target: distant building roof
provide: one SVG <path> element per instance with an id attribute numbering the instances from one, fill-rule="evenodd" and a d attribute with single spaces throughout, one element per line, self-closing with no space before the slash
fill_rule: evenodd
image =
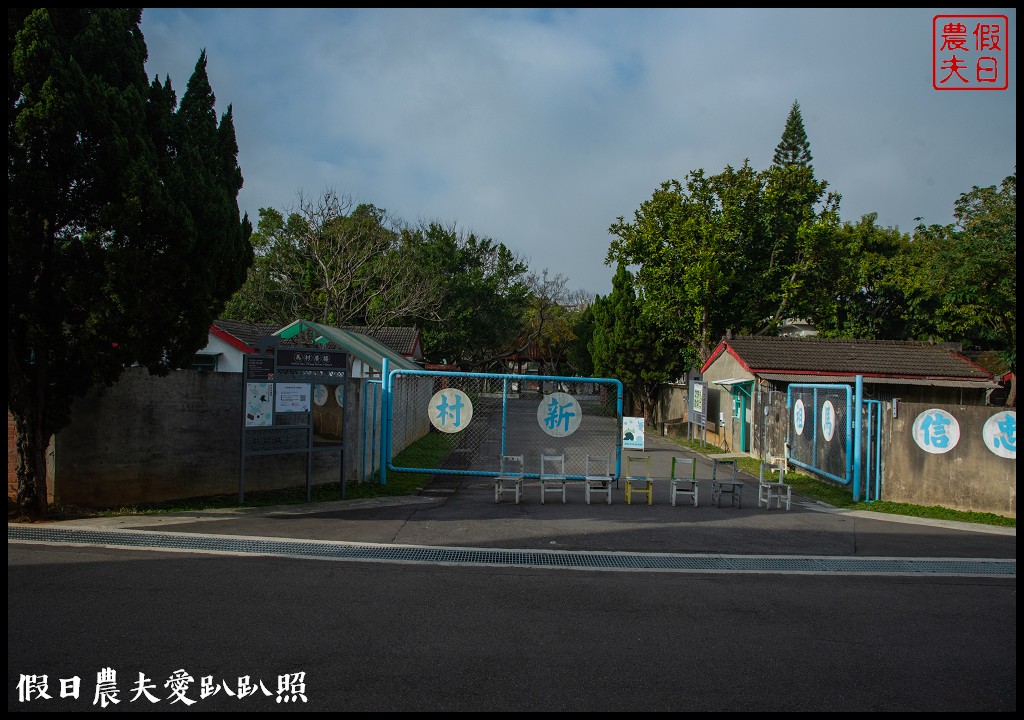
<path id="1" fill-rule="evenodd" d="M 246 352 L 250 352 L 255 349 L 259 338 L 271 335 L 281 327 L 277 324 L 265 323 L 256 323 L 224 319 L 215 319 L 210 330 L 220 338 Z"/>
<path id="2" fill-rule="evenodd" d="M 244 352 L 250 352 L 255 349 L 260 338 L 273 335 L 285 327 L 272 323 L 257 323 L 224 319 L 215 319 L 211 328 L 211 332 Z M 417 358 L 423 356 L 419 346 L 419 332 L 413 327 L 380 328 L 372 331 L 367 328 L 355 326 L 334 329 L 346 333 L 356 333 L 367 337 L 400 355 L 409 358 Z"/>
<path id="3" fill-rule="evenodd" d="M 986 386 L 993 382 L 991 373 L 958 353 L 951 344 L 904 341 L 845 340 L 801 337 L 738 336 L 722 340 L 702 369 L 706 370 L 722 353 L 729 352 L 749 372 L 768 379 L 792 382 L 818 380 L 822 377 L 837 378 L 860 375 L 878 382 L 883 378 L 905 380 L 942 380 Z"/>
<path id="4" fill-rule="evenodd" d="M 422 357 L 422 348 L 420 344 L 420 332 L 414 327 L 408 326 L 371 328 L 356 326 L 342 326 L 342 330 L 359 333 L 371 337 L 407 357 L 417 359 Z"/>

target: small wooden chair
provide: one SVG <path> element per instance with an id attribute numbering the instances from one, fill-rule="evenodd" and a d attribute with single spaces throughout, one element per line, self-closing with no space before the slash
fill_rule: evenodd
<path id="1" fill-rule="evenodd" d="M 592 455 L 588 454 L 585 458 L 584 483 L 586 504 L 591 504 L 591 494 L 605 494 L 607 498 L 607 505 L 612 503 L 612 483 L 611 462 L 609 457 L 605 455 Z"/>
<path id="2" fill-rule="evenodd" d="M 636 493 L 646 496 L 648 506 L 653 504 L 653 480 L 651 476 L 650 456 L 627 456 L 625 484 L 625 497 L 627 504 L 631 504 L 632 495 Z M 642 475 L 638 469 L 635 473 L 632 468 L 633 463 L 643 466 Z"/>
<path id="3" fill-rule="evenodd" d="M 784 482 L 786 468 L 784 463 L 768 463 L 761 461 L 760 470 L 758 496 L 758 507 L 763 506 L 767 509 L 771 509 L 771 501 L 775 500 L 777 509 L 781 509 L 785 502 L 785 510 L 791 510 L 792 486 Z M 771 473 L 778 473 L 778 480 L 772 480 Z"/>
<path id="4" fill-rule="evenodd" d="M 694 507 L 698 507 L 698 481 L 696 477 L 696 462 L 694 458 L 677 456 L 672 458 L 671 465 L 670 492 L 671 506 L 676 506 L 677 496 L 690 496 Z"/>
<path id="5" fill-rule="evenodd" d="M 566 484 L 567 480 L 564 468 L 564 454 L 559 455 L 541 455 L 541 463 L 539 476 L 541 488 L 541 503 L 545 504 L 545 496 L 550 492 L 561 492 L 562 503 L 566 503 Z"/>
<path id="6" fill-rule="evenodd" d="M 501 455 L 499 459 L 499 472 L 495 479 L 495 503 L 499 503 L 506 492 L 514 492 L 515 503 L 519 504 L 522 497 L 524 477 L 524 459 L 522 455 Z"/>

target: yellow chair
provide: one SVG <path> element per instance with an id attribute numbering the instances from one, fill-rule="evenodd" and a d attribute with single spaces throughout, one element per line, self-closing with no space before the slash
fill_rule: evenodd
<path id="1" fill-rule="evenodd" d="M 539 476 L 541 488 L 541 504 L 545 503 L 545 497 L 548 492 L 561 492 L 562 502 L 566 503 L 566 484 L 567 480 L 564 468 L 564 455 L 542 455 Z"/>
<path id="2" fill-rule="evenodd" d="M 653 480 L 651 476 L 650 456 L 627 456 L 625 484 L 625 497 L 627 504 L 631 504 L 631 498 L 634 493 L 646 496 L 648 506 L 653 504 Z M 644 467 L 641 474 L 641 470 L 633 471 L 633 464 Z"/>
<path id="3" fill-rule="evenodd" d="M 676 506 L 677 496 L 690 496 L 694 507 L 698 507 L 698 481 L 696 477 L 696 463 L 694 458 L 677 456 L 672 458 L 671 464 L 670 493 L 671 506 Z"/>
<path id="4" fill-rule="evenodd" d="M 588 454 L 585 458 L 584 483 L 586 504 L 591 504 L 591 494 L 606 494 L 608 504 L 612 503 L 612 481 L 611 462 L 609 457 L 605 455 L 592 455 Z"/>
<path id="5" fill-rule="evenodd" d="M 495 479 L 495 503 L 499 503 L 505 492 L 514 492 L 515 503 L 519 504 L 522 496 L 524 477 L 524 459 L 522 455 L 501 455 L 499 462 L 499 472 Z"/>

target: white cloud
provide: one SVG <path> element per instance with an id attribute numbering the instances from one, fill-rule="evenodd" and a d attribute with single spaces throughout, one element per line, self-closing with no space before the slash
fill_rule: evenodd
<path id="1" fill-rule="evenodd" d="M 328 188 L 385 209 L 409 222 L 436 219 L 502 242 L 529 260 L 533 270 L 565 274 L 572 287 L 607 294 L 613 270 L 604 265 L 610 226 L 619 215 L 629 218 L 663 181 L 701 168 L 711 175 L 749 159 L 757 170 L 768 166 L 793 100 L 799 100 L 818 176 L 843 196 L 842 218 L 851 221 L 877 211 L 880 223 L 910 231 L 919 215 L 927 222 L 950 223 L 955 199 L 975 185 L 994 185 L 1016 170 L 1015 49 L 1010 50 L 1010 85 L 1007 91 L 945 92 L 931 88 L 932 20 L 937 11 L 901 9 L 784 10 L 402 9 L 145 9 L 142 27 L 149 50 L 148 73 L 169 76 L 180 98 L 200 52 L 206 48 L 210 80 L 222 111 L 232 104 L 245 184 L 239 203 L 255 222 L 260 207 L 291 208 L 299 192 L 317 194 Z M 972 10 L 972 14 L 1006 14 L 1015 34 L 1015 9 Z"/>

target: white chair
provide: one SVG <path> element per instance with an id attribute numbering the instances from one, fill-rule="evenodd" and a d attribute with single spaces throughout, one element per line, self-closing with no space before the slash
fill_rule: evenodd
<path id="1" fill-rule="evenodd" d="M 495 479 L 495 503 L 499 503 L 506 492 L 514 493 L 515 504 L 519 504 L 522 497 L 524 477 L 524 459 L 522 455 L 501 455 L 499 461 L 499 472 Z"/>
<path id="2" fill-rule="evenodd" d="M 539 475 L 541 490 L 541 503 L 545 504 L 545 496 L 550 492 L 561 492 L 562 503 L 566 503 L 566 477 L 564 467 L 564 454 L 560 455 L 541 455 L 541 462 Z"/>
<path id="3" fill-rule="evenodd" d="M 777 508 L 781 509 L 784 502 L 786 510 L 790 510 L 792 490 L 791 485 L 785 483 L 785 463 L 768 463 L 761 461 L 760 468 L 758 502 L 758 507 L 763 506 L 767 509 L 771 509 L 771 501 L 775 500 Z M 772 480 L 771 473 L 778 473 L 778 480 Z"/>
<path id="4" fill-rule="evenodd" d="M 592 455 L 588 454 L 585 458 L 584 483 L 586 504 L 590 504 L 592 494 L 603 494 L 607 496 L 607 505 L 612 503 L 612 483 L 611 462 L 609 457 L 605 455 Z"/>
<path id="5" fill-rule="evenodd" d="M 672 458 L 671 465 L 670 492 L 671 506 L 676 506 L 677 496 L 689 496 L 694 507 L 698 507 L 698 481 L 696 477 L 696 463 L 694 458 L 677 456 Z"/>
<path id="6" fill-rule="evenodd" d="M 625 497 L 627 504 L 631 504 L 631 498 L 634 493 L 646 495 L 647 505 L 653 505 L 653 480 L 651 475 L 650 456 L 627 456 L 625 486 Z M 644 471 L 631 469 L 634 464 L 642 466 Z"/>

